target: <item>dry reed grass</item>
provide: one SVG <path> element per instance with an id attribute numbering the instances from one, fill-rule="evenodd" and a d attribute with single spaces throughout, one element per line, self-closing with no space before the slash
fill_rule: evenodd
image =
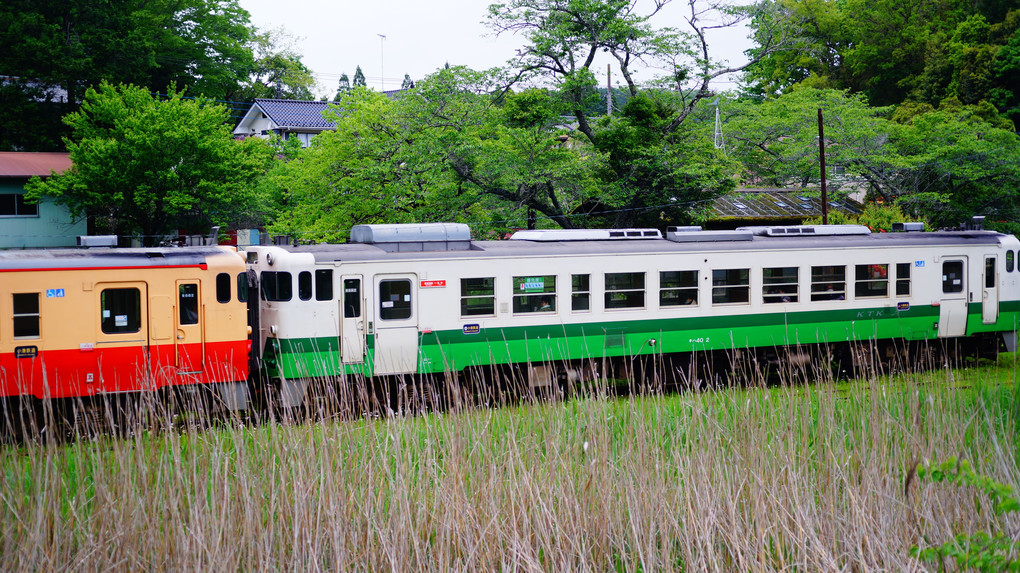
<path id="1" fill-rule="evenodd" d="M 914 462 L 958 456 L 971 460 L 979 472 L 1018 487 L 1020 403 L 1012 362 L 1001 361 L 998 369 L 950 370 L 837 384 L 833 381 L 613 399 L 598 391 L 566 401 L 528 402 L 496 409 L 465 406 L 443 412 L 298 423 L 233 423 L 205 430 L 191 425 L 176 431 L 150 431 L 123 438 L 80 439 L 66 444 L 9 446 L 0 453 L 0 551 L 4 570 L 92 570 L 589 571 L 621 570 L 746 571 L 924 570 L 926 565 L 908 556 L 911 545 L 939 544 L 956 533 L 986 530 L 1020 533 L 1020 522 L 993 515 L 982 496 L 962 488 L 905 480 Z"/>

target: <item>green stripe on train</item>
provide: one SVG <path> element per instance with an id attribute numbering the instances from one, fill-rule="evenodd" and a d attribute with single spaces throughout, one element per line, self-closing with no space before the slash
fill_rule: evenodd
<path id="1" fill-rule="evenodd" d="M 663 318 L 632 321 L 488 328 L 480 327 L 476 333 L 454 330 L 424 333 L 419 336 L 418 369 L 419 373 L 433 373 L 479 365 L 570 360 L 587 358 L 777 346 L 895 338 L 921 340 L 937 338 L 940 308 L 924 304 L 900 311 L 893 307 L 710 317 Z M 281 375 L 289 378 L 349 374 L 372 375 L 374 337 L 367 336 L 365 364 L 341 364 L 337 352 L 338 338 L 332 337 L 281 340 L 277 343 L 273 362 Z M 1016 329 L 1020 302 L 1002 303 L 999 319 L 995 324 L 983 325 L 980 303 L 971 303 L 968 308 L 967 334 Z M 481 324 L 484 319 L 477 322 L 463 320 L 463 324 Z"/>

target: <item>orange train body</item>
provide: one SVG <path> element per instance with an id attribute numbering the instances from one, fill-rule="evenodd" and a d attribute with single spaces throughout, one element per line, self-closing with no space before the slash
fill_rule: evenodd
<path id="1" fill-rule="evenodd" d="M 248 375 L 249 331 L 247 321 L 245 263 L 233 249 L 218 247 L 183 248 L 0 251 L 0 396 L 33 396 L 43 399 L 153 390 L 169 386 L 246 381 Z"/>

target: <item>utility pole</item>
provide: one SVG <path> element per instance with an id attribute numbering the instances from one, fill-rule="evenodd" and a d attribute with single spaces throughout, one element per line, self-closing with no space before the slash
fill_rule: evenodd
<path id="1" fill-rule="evenodd" d="M 819 153 L 820 158 L 821 186 L 822 216 L 823 224 L 828 224 L 828 207 L 826 183 L 825 150 L 823 122 L 823 113 L 821 108 L 818 108 Z"/>
<path id="2" fill-rule="evenodd" d="M 384 84 L 385 80 L 384 65 L 384 42 L 387 36 L 383 34 L 377 34 L 380 38 L 380 49 L 381 71 L 380 84 L 381 92 L 385 92 L 385 88 Z"/>
<path id="3" fill-rule="evenodd" d="M 608 117 L 612 114 L 612 98 L 611 75 L 611 64 L 607 64 L 607 84 L 606 107 L 606 113 Z"/>

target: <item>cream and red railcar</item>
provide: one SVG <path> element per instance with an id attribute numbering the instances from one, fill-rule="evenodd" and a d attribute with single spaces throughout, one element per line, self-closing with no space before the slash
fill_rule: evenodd
<path id="1" fill-rule="evenodd" d="M 245 297 L 247 285 L 243 258 L 233 249 L 217 247 L 0 251 L 0 397 L 32 396 L 41 400 L 155 390 L 169 386 L 208 384 L 236 386 L 247 382 L 249 344 Z"/>
<path id="2" fill-rule="evenodd" d="M 887 350 L 919 344 L 980 344 L 994 352 L 1001 345 L 1015 349 L 1020 306 L 1020 243 L 1015 237 L 989 231 L 870 233 L 866 227 L 848 226 L 754 228 L 732 231 L 670 230 L 665 237 L 655 229 L 525 231 L 506 241 L 471 241 L 466 225 L 363 226 L 352 229 L 352 244 L 296 247 L 251 247 L 247 252 L 248 267 L 259 276 L 260 297 L 256 341 L 265 376 L 278 381 L 285 395 L 299 396 L 306 380 L 321 376 L 431 374 L 495 365 L 520 364 L 540 372 L 543 364 L 556 365 L 582 360 L 659 354 L 748 350 L 767 352 L 788 347 L 882 343 Z"/>

